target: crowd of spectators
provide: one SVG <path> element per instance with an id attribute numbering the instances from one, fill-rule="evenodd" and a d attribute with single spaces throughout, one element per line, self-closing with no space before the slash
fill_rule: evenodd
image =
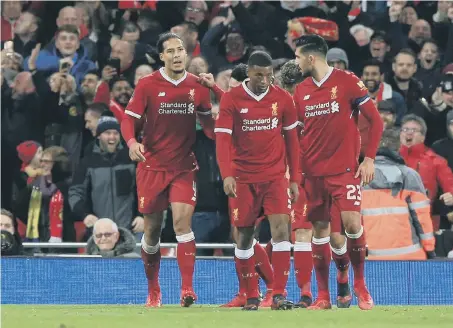
<path id="1" fill-rule="evenodd" d="M 228 90 L 232 70 L 237 64 L 246 63 L 250 53 L 257 49 L 268 51 L 274 60 L 274 84 L 291 85 L 291 78 L 281 72 L 282 65 L 294 58 L 295 40 L 303 34 L 315 33 L 325 37 L 330 47 L 327 59 L 332 66 L 354 72 L 363 82 L 379 109 L 387 131 L 376 160 L 377 182 L 363 193 L 365 228 L 371 249 L 391 249 L 417 245 L 423 249 L 424 258 L 453 256 L 453 33 L 453 3 L 448 1 L 213 1 L 1 1 L 1 214 L 2 248 L 14 254 L 28 252 L 22 248 L 22 241 L 60 242 L 88 241 L 86 253 L 105 256 L 126 256 L 134 253 L 134 244 L 143 234 L 143 218 L 138 211 L 135 181 L 135 164 L 130 159 L 119 128 L 127 104 L 139 79 L 162 66 L 155 46 L 158 34 L 170 30 L 183 38 L 189 57 L 186 68 L 192 74 L 212 73 L 219 88 Z M 196 153 L 200 169 L 197 174 L 199 198 L 192 221 L 197 242 L 230 242 L 227 202 L 215 156 L 215 142 L 204 135 L 201 127 L 197 125 Z M 412 200 L 405 203 L 404 216 L 384 210 L 377 214 L 370 209 L 400 206 L 378 193 L 380 189 L 402 197 L 410 189 Z M 171 220 L 166 219 L 162 233 L 162 242 L 174 242 Z M 265 220 L 259 235 L 264 243 L 270 235 Z M 360 132 L 367 131 L 366 120 L 359 120 Z M 55 252 L 54 248 L 28 251 Z M 218 108 L 218 100 L 212 95 L 213 106 Z M 423 212 L 419 207 L 428 201 L 428 207 Z M 362 133 L 362 144 L 366 145 L 366 133 Z M 430 241 L 435 234 L 436 246 Z M 170 208 L 165 217 L 172 217 Z"/>

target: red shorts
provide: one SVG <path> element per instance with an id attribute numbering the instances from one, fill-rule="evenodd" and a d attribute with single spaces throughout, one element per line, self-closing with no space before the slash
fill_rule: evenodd
<path id="1" fill-rule="evenodd" d="M 229 198 L 229 205 L 231 224 L 237 227 L 253 227 L 263 208 L 265 216 L 276 214 L 285 214 L 289 215 L 291 211 L 291 200 L 289 192 L 289 183 L 287 179 L 283 177 L 280 179 L 259 183 L 237 183 L 236 190 L 237 198 Z"/>
<path id="2" fill-rule="evenodd" d="M 169 204 L 175 202 L 189 204 L 195 207 L 197 194 L 196 191 L 196 171 L 172 172 L 146 170 L 137 168 L 136 178 L 139 210 L 142 214 L 149 214 L 163 211 L 168 208 Z"/>
<path id="3" fill-rule="evenodd" d="M 341 217 L 341 212 L 346 211 L 360 212 L 361 208 L 361 193 L 360 178 L 355 178 L 353 171 L 333 176 L 319 177 L 305 177 L 304 187 L 307 199 L 307 207 L 306 216 L 309 222 L 320 221 L 331 221 L 331 232 L 341 232 L 342 228 Z"/>

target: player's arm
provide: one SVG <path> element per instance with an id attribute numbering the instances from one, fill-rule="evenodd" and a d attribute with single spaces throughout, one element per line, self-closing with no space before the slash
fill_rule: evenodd
<path id="1" fill-rule="evenodd" d="M 221 99 L 220 106 L 219 117 L 215 124 L 216 144 L 216 155 L 221 175 L 224 180 L 224 190 L 227 195 L 234 198 L 236 195 L 235 181 L 231 165 L 231 152 L 233 128 L 233 105 L 230 98 L 230 94 L 226 93 Z"/>
<path id="2" fill-rule="evenodd" d="M 212 106 L 210 97 L 210 89 L 204 87 L 200 87 L 201 97 L 200 104 L 196 111 L 198 117 L 201 125 L 206 136 L 211 139 L 215 139 L 214 129 L 215 125 L 215 121 L 212 116 L 211 113 Z"/>
<path id="3" fill-rule="evenodd" d="M 368 144 L 365 150 L 365 157 L 356 174 L 356 177 L 361 177 L 361 181 L 365 185 L 371 182 L 374 178 L 374 160 L 380 141 L 383 130 L 383 122 L 375 105 L 369 96 L 367 88 L 362 81 L 358 79 L 355 75 L 351 74 L 350 85 L 348 83 L 348 89 L 350 93 L 351 105 L 353 109 L 357 108 L 369 123 L 368 140 Z"/>
<path id="4" fill-rule="evenodd" d="M 135 161 L 145 161 L 144 152 L 144 147 L 141 143 L 140 145 L 135 138 L 135 125 L 136 121 L 141 119 L 145 111 L 147 105 L 146 88 L 146 80 L 140 79 L 128 104 L 126 108 L 125 113 L 126 114 L 121 123 L 121 129 L 122 135 L 128 146 L 130 151 L 129 152 L 131 159 Z"/>
<path id="5" fill-rule="evenodd" d="M 299 169 L 299 148 L 298 131 L 300 124 L 297 113 L 296 109 L 295 104 L 292 98 L 288 94 L 283 114 L 282 122 L 283 126 L 283 131 L 285 143 L 290 176 L 290 182 L 300 182 L 300 178 L 298 173 Z"/>
<path id="6" fill-rule="evenodd" d="M 350 89 L 353 108 L 358 108 L 370 125 L 368 133 L 368 146 L 364 153 L 365 157 L 374 160 L 380 141 L 383 130 L 383 122 L 375 105 L 369 96 L 367 89 L 363 82 L 353 75 Z"/>

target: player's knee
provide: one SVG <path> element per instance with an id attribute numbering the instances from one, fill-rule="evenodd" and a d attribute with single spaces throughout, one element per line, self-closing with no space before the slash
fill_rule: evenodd
<path id="1" fill-rule="evenodd" d="M 236 241 L 237 245 L 237 248 L 240 249 L 244 250 L 249 249 L 252 247 L 254 238 L 254 227 L 240 227 L 242 228 L 237 228 L 237 237 Z"/>
<path id="2" fill-rule="evenodd" d="M 288 227 L 288 223 L 285 219 L 281 218 L 277 218 L 270 220 L 271 230 L 272 239 L 274 242 L 289 241 L 289 236 L 290 236 Z"/>
<path id="3" fill-rule="evenodd" d="M 341 249 L 344 245 L 346 240 L 344 235 L 339 234 L 341 233 L 336 232 L 335 233 L 331 233 L 330 238 L 330 243 L 333 248 L 337 249 Z"/>
<path id="4" fill-rule="evenodd" d="M 360 213 L 358 212 L 354 212 L 350 211 L 348 212 L 343 212 L 342 211 L 341 216 L 345 230 L 346 232 L 350 234 L 354 234 L 358 233 L 361 229 L 362 226 Z"/>
<path id="5" fill-rule="evenodd" d="M 314 222 L 313 223 L 313 237 L 316 238 L 324 238 L 330 236 L 330 227 L 329 222 L 321 221 L 316 221 Z"/>
<path id="6" fill-rule="evenodd" d="M 307 229 L 297 229 L 295 232 L 295 236 L 296 242 L 305 242 L 310 243 L 312 238 L 312 231 Z"/>

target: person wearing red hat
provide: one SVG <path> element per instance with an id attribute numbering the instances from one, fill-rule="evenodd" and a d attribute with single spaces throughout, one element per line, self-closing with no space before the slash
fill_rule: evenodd
<path id="1" fill-rule="evenodd" d="M 40 163 L 41 158 L 43 149 L 41 145 L 37 142 L 28 140 L 30 141 L 25 141 L 18 145 L 16 149 L 18 153 L 18 156 L 22 162 L 21 172 L 22 171 L 28 175 L 27 184 L 31 183 L 34 179 L 39 176 L 46 175 L 46 172 L 41 168 Z"/>

